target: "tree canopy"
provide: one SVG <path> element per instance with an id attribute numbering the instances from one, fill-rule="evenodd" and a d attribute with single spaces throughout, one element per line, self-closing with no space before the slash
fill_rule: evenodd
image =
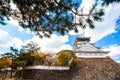
<path id="1" fill-rule="evenodd" d="M 35 33 L 41 37 L 46 36 L 46 37 L 50 37 L 50 33 L 51 34 L 55 31 L 56 31 L 62 35 L 63 35 L 71 30 L 73 30 L 76 32 L 78 32 L 78 26 L 84 28 L 87 26 L 91 27 L 89 28 L 94 28 L 94 21 L 99 21 L 103 20 L 100 18 L 104 15 L 104 11 L 103 9 L 95 10 L 97 5 L 98 5 L 98 0 L 96 0 L 96 2 L 91 9 L 88 14 L 84 14 L 82 13 L 83 9 L 81 7 L 81 9 L 78 13 L 78 9 L 80 5 L 80 3 L 74 0 L 0 0 L 0 24 L 6 24 L 5 21 L 7 18 L 9 21 L 10 17 L 11 17 L 17 20 L 18 20 L 20 26 L 24 28 L 28 28 L 33 31 L 35 31 Z M 108 5 L 111 3 L 116 2 L 120 2 L 120 0 L 104 0 L 102 4 L 103 5 Z M 74 21 L 76 17 L 75 17 L 76 15 L 79 16 L 79 22 L 77 23 Z M 16 7 L 14 10 L 11 5 L 15 5 Z"/>
<path id="2" fill-rule="evenodd" d="M 37 43 L 35 43 L 31 41 L 24 46 L 22 46 L 17 58 L 16 59 L 20 61 L 25 61 L 26 65 L 25 63 L 26 66 L 31 65 L 33 65 L 34 61 L 36 60 L 35 57 L 31 56 L 31 55 L 40 51 L 40 48 Z"/>
<path id="3" fill-rule="evenodd" d="M 56 65 L 61 66 L 72 66 L 73 62 L 76 57 L 76 56 L 72 50 L 62 50 L 56 54 L 59 56 L 56 58 Z"/>

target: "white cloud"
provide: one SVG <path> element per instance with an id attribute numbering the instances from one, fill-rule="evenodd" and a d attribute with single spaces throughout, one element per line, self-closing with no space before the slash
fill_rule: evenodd
<path id="1" fill-rule="evenodd" d="M 109 54 L 111 58 L 118 62 L 120 62 L 120 46 L 119 46 L 115 44 L 114 45 L 110 45 L 109 47 L 102 48 L 104 49 L 102 50 L 109 51 L 111 52 Z"/>
<path id="2" fill-rule="evenodd" d="M 18 21 L 14 19 L 11 17 L 10 18 L 9 23 L 10 23 L 16 26 L 20 26 L 19 25 Z"/>
<path id="3" fill-rule="evenodd" d="M 36 43 L 41 47 L 41 51 L 45 51 L 43 52 L 47 51 L 49 52 L 49 51 L 54 53 L 59 51 L 63 49 L 72 49 L 71 45 L 67 44 L 64 43 L 68 42 L 68 36 L 67 35 L 63 36 L 59 36 L 55 34 L 53 34 L 52 33 L 51 38 L 45 38 L 45 37 L 41 39 L 37 36 L 35 36 L 31 39 L 26 41 L 25 43 L 29 41 L 32 41 Z"/>
<path id="4" fill-rule="evenodd" d="M 85 30 L 85 34 L 83 35 L 90 37 L 91 37 L 91 42 L 96 42 L 106 36 L 112 33 L 115 33 L 116 32 L 115 27 L 116 29 L 116 21 L 120 15 L 120 5 L 119 4 L 113 5 L 115 4 L 110 4 L 109 6 L 105 8 L 105 14 L 103 18 L 104 18 L 104 21 L 100 22 L 95 22 L 95 29 L 91 29 L 87 28 Z M 89 9 L 87 8 L 91 8 L 90 7 L 94 2 L 96 0 L 82 0 L 82 7 L 84 4 L 84 11 L 85 9 L 84 13 L 88 13 Z M 79 34 L 83 33 L 83 29 L 82 31 L 80 27 L 79 31 L 78 35 Z M 72 31 L 73 32 L 71 32 L 68 34 L 74 35 L 76 34 Z"/>
<path id="5" fill-rule="evenodd" d="M 1 29 L 0 30 L 0 34 L 1 32 L 0 37 L 0 47 L 7 48 L 9 48 L 11 46 L 18 48 L 20 48 L 22 44 L 23 43 L 21 39 L 14 37 L 10 36 L 9 33 Z"/>
<path id="6" fill-rule="evenodd" d="M 91 7 L 95 2 L 97 0 L 82 0 L 82 2 L 79 9 L 80 11 L 80 8 L 83 8 L 83 13 L 88 14 Z"/>
<path id="7" fill-rule="evenodd" d="M 120 5 L 112 6 L 114 5 L 110 5 L 105 9 L 105 13 L 106 13 L 104 17 L 104 21 L 103 21 L 99 23 L 96 22 L 95 24 L 96 28 L 95 29 L 90 31 L 89 28 L 86 32 L 86 35 L 93 37 L 91 38 L 92 42 L 95 42 L 110 34 L 113 33 L 117 32 L 116 31 L 116 29 L 115 31 L 116 27 L 115 24 L 116 26 L 116 22 L 117 18 L 120 16 L 120 12 L 119 8 L 120 10 Z"/>
<path id="8" fill-rule="evenodd" d="M 18 38 L 14 37 L 11 42 L 13 43 L 11 43 L 12 45 L 13 46 L 20 49 L 22 44 L 23 44 L 22 40 Z"/>

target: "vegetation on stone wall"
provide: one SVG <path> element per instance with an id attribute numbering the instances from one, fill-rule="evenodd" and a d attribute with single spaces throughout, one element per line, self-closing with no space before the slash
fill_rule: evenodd
<path id="1" fill-rule="evenodd" d="M 59 52 L 58 51 L 56 61 L 56 65 L 63 66 L 71 66 L 73 62 L 76 57 L 73 51 L 71 50 L 63 50 Z"/>
<path id="2" fill-rule="evenodd" d="M 11 51 L 4 54 L 3 55 L 1 59 L 0 57 L 0 69 L 5 68 L 9 68 L 7 67 L 11 68 L 11 76 L 12 78 L 12 73 L 13 71 L 17 71 L 18 69 L 16 68 L 21 67 L 22 67 L 22 72 L 21 74 L 22 76 L 25 69 L 27 66 L 40 65 L 55 66 L 71 66 L 73 62 L 76 57 L 73 51 L 69 50 L 63 50 L 59 52 L 54 55 L 52 53 L 48 54 L 44 52 L 42 52 L 41 53 L 40 48 L 36 43 L 32 42 L 27 43 L 26 45 L 22 46 L 20 50 L 18 51 L 19 50 L 12 47 L 10 47 L 10 49 Z M 6 72 L 5 76 L 7 74 Z"/>

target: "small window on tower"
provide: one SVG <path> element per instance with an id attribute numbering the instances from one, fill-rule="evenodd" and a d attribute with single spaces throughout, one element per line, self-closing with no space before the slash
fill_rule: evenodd
<path id="1" fill-rule="evenodd" d="M 83 44 L 85 45 L 87 43 L 84 42 Z"/>

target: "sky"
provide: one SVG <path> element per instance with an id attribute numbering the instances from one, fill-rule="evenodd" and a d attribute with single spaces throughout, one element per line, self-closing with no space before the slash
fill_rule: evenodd
<path id="1" fill-rule="evenodd" d="M 28 29 L 22 29 L 15 20 L 11 19 L 12 20 L 8 22 L 7 25 L 1 25 L 0 23 L 0 54 L 2 54 L 5 52 L 9 52 L 10 45 L 11 46 L 12 46 L 19 49 L 21 48 L 21 46 L 30 41 L 34 41 L 36 43 L 41 47 L 41 51 L 47 52 L 51 52 L 55 53 L 63 49 L 73 49 L 73 44 L 76 37 L 81 37 L 79 36 L 83 33 L 83 29 L 82 31 L 80 27 L 78 33 L 74 33 L 74 31 L 70 31 L 69 33 L 64 36 L 61 36 L 55 33 L 51 35 L 51 38 L 43 38 L 41 39 L 37 36 L 36 36 L 34 32 L 32 32 Z M 100 47 L 104 51 L 110 51 L 109 55 L 110 55 L 111 58 L 117 62 L 120 62 L 120 4 L 110 4 L 109 6 L 105 8 L 105 12 L 104 19 L 102 22 L 95 22 L 95 28 L 93 29 L 86 28 L 84 31 L 84 36 L 89 37 L 91 37 L 91 43 L 93 43 L 96 45 L 94 46 Z M 79 10 L 82 7 L 84 7 L 84 9 L 83 13 L 88 13 L 89 10 L 92 5 L 95 1 L 96 0 L 82 0 L 81 3 Z"/>

